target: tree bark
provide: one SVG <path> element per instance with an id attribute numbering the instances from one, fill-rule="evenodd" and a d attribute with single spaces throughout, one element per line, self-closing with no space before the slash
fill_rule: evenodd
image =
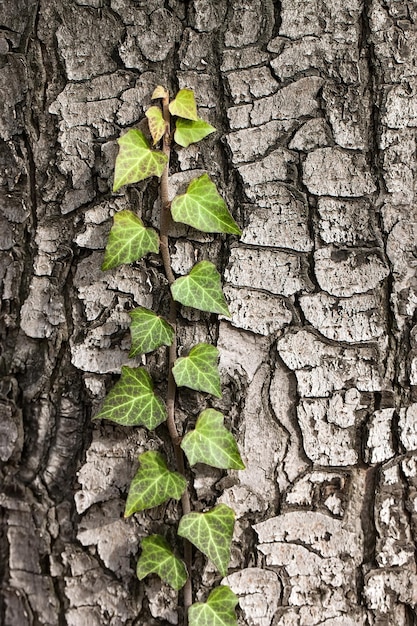
<path id="1" fill-rule="evenodd" d="M 18 0 L 0 5 L 0 276 L 1 280 L 0 433 L 0 622 L 6 626 L 176 625 L 178 595 L 152 576 L 139 583 L 134 572 L 141 536 L 164 531 L 173 540 L 179 513 L 174 503 L 123 520 L 124 501 L 141 452 L 162 447 L 169 439 L 164 425 L 154 433 L 91 421 L 122 365 L 140 363 L 129 358 L 128 310 L 141 305 L 167 312 L 167 284 L 157 255 L 105 273 L 99 269 L 113 213 L 127 207 L 158 226 L 158 188 L 154 179 L 111 194 L 116 137 L 141 121 L 155 85 L 163 84 L 173 93 L 184 86 L 195 90 L 200 116 L 216 126 L 218 133 L 172 158 L 171 194 L 202 170 L 210 173 L 244 232 L 240 240 L 174 228 L 171 250 L 175 275 L 186 273 L 196 260 L 212 259 L 221 271 L 233 319 L 220 319 L 182 309 L 177 334 L 185 350 L 198 341 L 215 341 L 221 352 L 223 399 L 208 401 L 224 413 L 239 442 L 247 470 L 227 473 L 200 467 L 195 473 L 193 509 L 202 511 L 220 501 L 234 507 L 237 518 L 228 583 L 239 596 L 239 624 L 249 626 L 409 626 L 417 623 L 416 525 L 417 519 L 417 290 L 415 250 L 416 233 L 417 13 L 411 2 L 376 0 L 193 0 Z M 206 406 L 207 397 L 181 390 L 176 411 L 179 431 Z M 194 577 L 199 601 L 221 580 L 213 567 L 196 552 Z M 145 361 L 160 391 L 166 387 L 166 353 L 161 349 Z"/>

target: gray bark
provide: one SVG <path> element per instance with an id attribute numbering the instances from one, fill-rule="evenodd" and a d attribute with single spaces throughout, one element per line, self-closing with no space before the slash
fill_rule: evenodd
<path id="1" fill-rule="evenodd" d="M 138 305 L 165 309 L 166 287 L 158 257 L 104 273 L 99 269 L 113 213 L 132 206 L 148 222 L 157 223 L 157 185 L 152 180 L 114 194 L 110 192 L 116 137 L 141 119 L 155 85 L 195 89 L 200 115 L 218 127 L 219 133 L 179 154 L 171 189 L 180 189 L 196 170 L 210 171 L 244 233 L 240 240 L 195 234 L 176 227 L 172 247 L 175 272 L 185 273 L 196 259 L 212 259 L 223 273 L 232 321 L 183 310 L 180 334 L 185 349 L 198 340 L 218 341 L 224 397 L 211 405 L 224 411 L 241 447 L 247 470 L 228 474 L 202 468 L 195 472 L 194 505 L 198 511 L 221 501 L 235 508 L 237 519 L 228 583 L 239 596 L 239 624 L 249 626 L 409 626 L 416 623 L 417 420 L 416 241 L 417 12 L 413 2 L 376 0 L 230 0 L 146 0 L 19 0 L 0 4 L 0 276 L 1 282 L 0 491 L 0 622 L 6 626 L 163 625 L 177 623 L 177 594 L 152 577 L 139 584 L 134 573 L 140 538 L 155 531 L 173 536 L 179 513 L 173 504 L 123 520 L 124 499 L 141 451 L 161 448 L 168 439 L 164 426 L 154 433 L 90 421 L 123 364 L 129 363 L 128 310 Z M 198 600 L 221 581 L 214 568 L 197 554 L 194 561 Z M 180 392 L 178 422 L 197 415 L 207 399 L 190 392 Z M 145 362 L 163 393 L 165 357 L 162 349 Z"/>

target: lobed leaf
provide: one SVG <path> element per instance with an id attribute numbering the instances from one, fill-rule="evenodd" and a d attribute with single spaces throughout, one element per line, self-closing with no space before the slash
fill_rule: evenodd
<path id="1" fill-rule="evenodd" d="M 145 354 L 154 350 L 163 345 L 170 346 L 173 341 L 175 332 L 171 325 L 152 311 L 143 307 L 138 307 L 129 312 L 132 322 L 130 328 L 132 340 L 132 344 L 129 356 L 134 357 L 141 354 Z"/>
<path id="2" fill-rule="evenodd" d="M 230 558 L 230 550 L 233 533 L 235 515 L 233 510 L 229 507 L 223 504 L 219 504 L 210 511 L 206 513 L 199 513 L 193 512 L 186 515 L 181 518 L 178 529 L 178 535 L 187 539 L 209 558 L 214 564 L 222 575 L 226 575 Z"/>
<path id="3" fill-rule="evenodd" d="M 171 114 L 179 117 L 191 120 L 198 121 L 197 111 L 194 93 L 191 89 L 181 89 L 177 94 L 175 98 L 169 105 L 169 110 Z"/>
<path id="4" fill-rule="evenodd" d="M 194 465 L 197 463 L 204 463 L 217 468 L 243 470 L 245 466 L 240 456 L 237 444 L 233 436 L 224 426 L 224 416 L 219 412 L 213 409 L 206 409 L 199 416 L 194 430 L 186 434 L 182 441 L 181 446 L 185 453 L 190 465 Z"/>
<path id="5" fill-rule="evenodd" d="M 162 138 L 165 132 L 166 125 L 163 116 L 161 109 L 157 106 L 152 106 L 144 113 L 148 120 L 149 129 L 152 137 L 154 145 Z"/>
<path id="6" fill-rule="evenodd" d="M 103 270 L 111 269 L 122 264 L 127 264 L 138 260 L 150 252 L 158 253 L 159 249 L 159 237 L 156 231 L 150 228 L 146 228 L 141 219 L 132 212 L 127 210 L 122 210 L 114 215 L 114 221 L 109 235 L 102 266 Z"/>
<path id="7" fill-rule="evenodd" d="M 171 292 L 174 299 L 185 306 L 193 307 L 200 310 L 215 313 L 220 313 L 230 317 L 230 313 L 221 288 L 221 284 L 220 275 L 217 271 L 213 263 L 206 261 L 201 261 L 194 266 L 188 275 L 177 279 L 171 286 Z"/>
<path id="8" fill-rule="evenodd" d="M 174 136 L 174 139 L 177 144 L 183 147 L 188 147 L 191 143 L 196 143 L 203 139 L 210 134 L 216 131 L 216 129 L 208 123 L 201 119 L 196 120 L 191 120 L 182 118 L 178 118 L 176 122 L 176 128 Z"/>
<path id="9" fill-rule="evenodd" d="M 191 181 L 185 194 L 179 195 L 174 198 L 171 205 L 171 210 L 174 221 L 185 223 L 203 232 L 215 232 L 237 234 L 241 234 L 241 231 L 228 210 L 225 202 L 218 192 L 215 184 L 212 182 L 207 174 L 203 175 Z"/>
<path id="10" fill-rule="evenodd" d="M 167 466 L 164 458 L 159 452 L 153 451 L 148 451 L 139 456 L 140 466 L 130 485 L 129 491 L 126 503 L 124 516 L 128 517 L 136 512 L 155 507 L 172 498 L 179 500 L 186 489 L 187 483 L 185 479 L 181 474 L 169 470 Z"/>
<path id="11" fill-rule="evenodd" d="M 133 368 L 122 366 L 121 378 L 111 390 L 105 399 L 101 409 L 94 419 L 106 419 L 125 426 L 146 426 L 150 431 L 167 419 L 165 403 L 154 392 L 152 379 L 143 367 Z"/>
<path id="12" fill-rule="evenodd" d="M 118 155 L 116 159 L 113 191 L 116 191 L 124 185 L 138 182 L 152 176 L 160 177 L 168 161 L 168 157 L 163 152 L 151 149 L 143 133 L 136 129 L 131 129 L 117 140 L 120 147 Z"/>
<path id="13" fill-rule="evenodd" d="M 174 554 L 171 548 L 165 539 L 159 535 L 153 535 L 148 537 L 143 538 L 141 542 L 142 552 L 138 561 L 136 573 L 139 580 L 143 579 L 148 575 L 152 573 L 156 574 L 165 582 L 177 591 L 183 587 L 188 577 L 184 563 L 178 558 Z"/>
<path id="14" fill-rule="evenodd" d="M 235 609 L 238 602 L 238 598 L 228 586 L 219 586 L 211 591 L 205 603 L 196 602 L 189 609 L 188 614 L 189 626 L 238 626 Z"/>
<path id="15" fill-rule="evenodd" d="M 172 372 L 177 386 L 185 386 L 194 390 L 206 392 L 221 398 L 220 378 L 217 365 L 219 352 L 216 347 L 205 343 L 200 343 L 191 349 L 188 356 L 177 359 L 172 369 Z"/>
<path id="16" fill-rule="evenodd" d="M 167 90 L 164 86 L 158 85 L 154 90 L 151 97 L 152 100 L 157 99 L 165 98 L 169 95 Z"/>

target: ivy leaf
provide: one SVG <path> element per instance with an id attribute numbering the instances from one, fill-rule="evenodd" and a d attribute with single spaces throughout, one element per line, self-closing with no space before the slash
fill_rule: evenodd
<path id="1" fill-rule="evenodd" d="M 195 99 L 193 90 L 188 89 L 181 89 L 177 94 L 175 98 L 169 105 L 169 110 L 171 114 L 176 116 L 190 120 L 198 121 L 197 111 Z"/>
<path id="2" fill-rule="evenodd" d="M 178 535 L 187 539 L 192 543 L 211 560 L 224 577 L 227 573 L 228 566 L 230 559 L 230 550 L 233 533 L 235 515 L 233 510 L 229 507 L 223 504 L 219 504 L 210 511 L 206 513 L 199 513 L 193 512 L 186 515 L 181 518 L 178 529 Z"/>
<path id="3" fill-rule="evenodd" d="M 152 136 L 154 145 L 162 138 L 165 132 L 165 121 L 161 109 L 157 106 L 152 106 L 144 113 L 148 120 L 149 129 Z"/>
<path id="4" fill-rule="evenodd" d="M 170 346 L 174 338 L 174 329 L 165 320 L 149 309 L 143 307 L 139 307 L 129 312 L 132 322 L 130 328 L 132 340 L 132 345 L 129 356 L 134 357 L 141 354 L 145 354 L 154 350 L 163 345 Z"/>
<path id="5" fill-rule="evenodd" d="M 196 143 L 203 139 L 210 134 L 216 131 L 216 129 L 208 123 L 201 119 L 195 121 L 187 119 L 178 118 L 176 122 L 176 130 L 174 135 L 174 139 L 177 144 L 183 147 L 187 147 L 192 143 Z"/>
<path id="6" fill-rule="evenodd" d="M 177 359 L 172 369 L 172 372 L 177 386 L 185 386 L 194 390 L 206 392 L 221 398 L 220 378 L 217 366 L 219 352 L 216 347 L 206 343 L 200 343 L 191 349 L 188 356 Z"/>
<path id="7" fill-rule="evenodd" d="M 116 159 L 113 191 L 116 191 L 124 185 L 137 182 L 152 176 L 160 177 L 168 161 L 168 157 L 163 152 L 151 149 L 143 133 L 136 129 L 130 129 L 128 132 L 118 139 L 120 149 Z"/>
<path id="8" fill-rule="evenodd" d="M 122 210 L 114 215 L 113 225 L 110 232 L 105 252 L 102 270 L 108 270 L 122 264 L 127 264 L 138 260 L 150 252 L 158 253 L 159 249 L 159 237 L 156 231 L 150 228 L 146 228 L 141 219 L 132 212 L 127 210 Z"/>
<path id="9" fill-rule="evenodd" d="M 151 100 L 164 98 L 168 96 L 168 92 L 164 86 L 158 85 L 154 90 L 151 97 Z"/>
<path id="10" fill-rule="evenodd" d="M 105 399 L 101 409 L 94 419 L 106 419 L 125 426 L 144 426 L 150 430 L 154 429 L 166 419 L 166 408 L 162 399 L 155 395 L 152 380 L 147 371 L 143 367 L 133 368 L 122 366 L 121 378 L 111 390 Z"/>
<path id="11" fill-rule="evenodd" d="M 221 281 L 220 276 L 213 263 L 206 261 L 201 261 L 194 266 L 188 275 L 177 279 L 171 286 L 171 292 L 174 299 L 185 306 L 189 306 L 204 311 L 215 313 L 220 313 L 230 317 L 230 313 L 221 288 Z"/>
<path id="12" fill-rule="evenodd" d="M 174 221 L 185 223 L 203 232 L 215 232 L 237 234 L 241 234 L 241 231 L 229 212 L 226 204 L 218 192 L 215 184 L 212 182 L 207 174 L 203 175 L 191 181 L 185 194 L 176 196 L 172 201 L 171 210 Z"/>
<path id="13" fill-rule="evenodd" d="M 143 538 L 141 542 L 142 552 L 138 561 L 136 573 L 139 580 L 144 579 L 148 574 L 155 573 L 165 582 L 177 591 L 183 587 L 188 577 L 184 563 L 178 558 L 174 554 L 171 548 L 165 539 L 159 535 L 153 535 L 148 537 Z"/>
<path id="14" fill-rule="evenodd" d="M 159 452 L 153 451 L 148 451 L 139 456 L 140 466 L 130 485 L 129 491 L 126 503 L 124 516 L 128 517 L 136 512 L 155 507 L 172 498 L 179 500 L 186 488 L 187 484 L 185 479 L 181 474 L 169 470 L 167 466 L 164 458 Z"/>
<path id="15" fill-rule="evenodd" d="M 186 455 L 190 465 L 194 465 L 197 463 L 204 463 L 222 469 L 230 469 L 243 470 L 245 466 L 241 459 L 236 441 L 233 436 L 224 426 L 224 416 L 219 412 L 213 409 L 206 409 L 200 415 L 195 426 L 195 430 L 186 434 L 182 441 L 181 446 Z"/>
<path id="16" fill-rule="evenodd" d="M 238 624 L 235 611 L 235 607 L 238 602 L 238 598 L 228 586 L 219 586 L 210 592 L 206 603 L 197 602 L 190 607 L 188 613 L 189 626 L 237 626 Z"/>

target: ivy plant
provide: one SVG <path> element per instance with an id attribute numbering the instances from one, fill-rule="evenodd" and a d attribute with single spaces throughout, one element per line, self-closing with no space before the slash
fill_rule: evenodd
<path id="1" fill-rule="evenodd" d="M 166 345 L 168 351 L 167 392 L 165 401 L 155 392 L 152 378 L 145 367 L 122 367 L 121 377 L 106 397 L 96 419 L 106 419 L 125 426 L 141 426 L 151 430 L 166 422 L 173 446 L 176 468 L 172 468 L 167 459 L 172 455 L 158 451 L 147 451 L 139 456 L 139 467 L 131 483 L 125 507 L 125 516 L 156 507 L 172 499 L 181 501 L 182 513 L 176 534 L 183 539 L 183 556 L 178 556 L 163 535 L 152 535 L 142 539 L 140 556 L 137 565 L 137 575 L 140 580 L 153 573 L 176 590 L 184 589 L 184 624 L 191 626 L 237 626 L 235 609 L 238 599 L 228 586 L 219 586 L 211 591 L 205 603 L 193 603 L 192 576 L 192 546 L 201 551 L 214 565 L 223 577 L 228 573 L 235 515 L 231 508 L 222 503 L 204 512 L 191 511 L 189 488 L 190 473 L 186 467 L 202 463 L 221 469 L 245 469 L 236 441 L 224 424 L 225 418 L 219 411 L 207 407 L 199 416 L 193 429 L 186 426 L 186 435 L 178 431 L 175 400 L 177 387 L 183 387 L 221 398 L 220 374 L 218 368 L 219 350 L 213 345 L 204 342 L 193 346 L 182 346 L 184 355 L 178 358 L 177 333 L 179 304 L 206 312 L 231 316 L 222 289 L 220 275 L 214 263 L 204 260 L 196 263 L 186 276 L 175 276 L 171 265 L 169 231 L 172 221 L 183 223 L 206 233 L 240 234 L 240 230 L 215 184 L 206 173 L 192 180 L 185 191 L 169 202 L 168 183 L 171 146 L 176 144 L 179 150 L 200 141 L 217 129 L 199 118 L 193 90 L 181 89 L 171 101 L 164 86 L 157 86 L 151 98 L 160 103 L 152 105 L 145 113 L 151 140 L 139 129 L 130 129 L 118 140 L 119 152 L 116 158 L 113 191 L 151 177 L 159 177 L 160 199 L 160 233 L 149 227 L 132 211 L 123 210 L 115 214 L 105 251 L 102 270 L 111 270 L 119 265 L 133 263 L 150 253 L 160 253 L 169 289 L 170 308 L 166 318 L 142 306 L 130 311 L 131 357 L 142 356 Z"/>

